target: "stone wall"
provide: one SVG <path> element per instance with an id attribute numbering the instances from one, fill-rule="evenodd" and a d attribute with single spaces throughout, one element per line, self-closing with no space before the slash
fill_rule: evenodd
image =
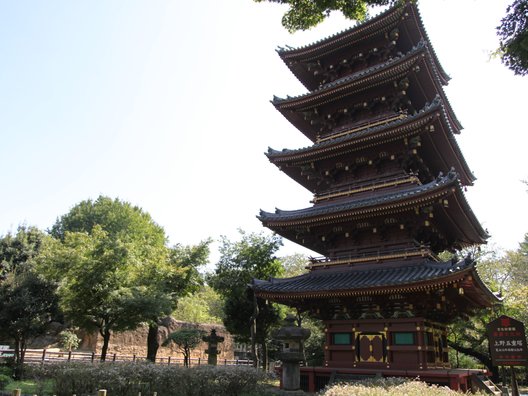
<path id="1" fill-rule="evenodd" d="M 217 335 L 224 337 L 224 341 L 217 346 L 220 352 L 218 356 L 219 364 L 222 359 L 234 359 L 234 346 L 233 337 L 228 333 L 223 325 L 213 324 L 200 324 L 196 325 L 191 323 L 178 321 L 170 317 L 163 319 L 159 327 L 158 334 L 158 339 L 160 346 L 170 333 L 175 331 L 183 327 L 192 327 L 196 326 L 209 334 L 213 328 L 216 329 Z M 129 331 L 117 333 L 113 333 L 111 337 L 108 352 L 109 356 L 114 354 L 142 357 L 146 357 L 148 326 L 144 325 L 133 331 Z M 90 351 L 100 353 L 102 346 L 102 337 L 97 334 L 80 334 L 82 340 L 79 350 Z M 158 359 L 159 357 L 184 358 L 182 354 L 175 345 L 168 347 L 160 347 L 157 354 Z M 192 352 L 192 358 L 201 358 L 207 360 L 207 354 L 204 352 L 207 348 L 207 343 L 203 342 Z"/>

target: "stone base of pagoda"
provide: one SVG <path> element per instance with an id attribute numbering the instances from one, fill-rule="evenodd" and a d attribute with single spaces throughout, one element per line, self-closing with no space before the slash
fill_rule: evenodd
<path id="1" fill-rule="evenodd" d="M 333 380 L 335 381 L 342 380 L 351 381 L 379 377 L 399 377 L 413 379 L 418 378 L 423 381 L 432 384 L 447 386 L 453 390 L 465 392 L 472 390 L 472 378 L 477 375 L 488 374 L 485 370 L 469 369 L 435 369 L 413 370 L 377 369 L 330 368 L 326 367 L 301 367 L 301 389 L 306 392 L 313 393 L 320 391 Z M 280 374 L 281 368 L 277 366 L 276 371 Z"/>

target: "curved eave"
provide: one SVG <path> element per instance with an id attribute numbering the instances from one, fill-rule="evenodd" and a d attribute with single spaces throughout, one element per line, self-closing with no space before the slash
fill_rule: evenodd
<path id="1" fill-rule="evenodd" d="M 285 99 L 274 97 L 272 103 L 281 114 L 312 141 L 316 141 L 317 130 L 306 121 L 299 112 L 326 104 L 384 84 L 390 81 L 401 78 L 409 74 L 413 66 L 419 62 L 425 65 L 428 78 L 432 83 L 437 95 L 441 97 L 446 107 L 449 120 L 452 124 L 454 133 L 459 133 L 462 127 L 453 110 L 445 94 L 437 71 L 432 62 L 432 56 L 425 42 L 421 42 L 407 54 L 340 79 L 325 85 L 319 89 L 296 97 L 289 97 Z M 418 74 L 418 78 L 422 78 L 424 72 Z"/>
<path id="2" fill-rule="evenodd" d="M 443 208 L 444 210 L 451 220 L 452 226 L 460 231 L 461 235 L 465 235 L 465 240 L 461 238 L 461 241 L 468 247 L 475 244 L 481 244 L 486 243 L 486 241 L 490 236 L 477 219 L 468 202 L 460 186 L 453 191 L 457 210 L 452 211 L 456 213 L 450 213 L 450 209 Z M 450 199 L 449 205 L 451 206 L 453 199 Z"/>
<path id="3" fill-rule="evenodd" d="M 296 48 L 278 49 L 277 52 L 283 61 L 300 81 L 306 86 L 299 63 L 310 62 L 314 60 L 323 58 L 334 52 L 339 51 L 346 47 L 354 46 L 359 42 L 367 40 L 381 31 L 385 31 L 399 25 L 405 16 L 409 16 L 416 29 L 411 29 L 408 33 L 419 32 L 416 41 L 418 41 L 422 38 L 428 38 L 418 9 L 413 2 L 408 2 L 403 6 L 396 6 L 358 25 L 346 30 L 308 45 Z M 449 77 L 442 67 L 435 53 L 434 55 L 435 65 L 439 72 L 444 84 L 449 81 Z"/>
<path id="4" fill-rule="evenodd" d="M 273 213 L 262 211 L 258 217 L 267 227 L 293 226 L 318 223 L 338 220 L 343 218 L 361 215 L 371 215 L 377 212 L 381 212 L 393 210 L 400 210 L 408 208 L 424 202 L 440 198 L 453 192 L 449 189 L 458 185 L 458 182 L 453 175 L 448 175 L 436 181 L 423 185 L 406 189 L 396 192 L 381 194 L 373 197 L 356 200 L 352 199 L 348 202 L 315 206 L 298 210 L 286 211 L 278 209 Z"/>
<path id="5" fill-rule="evenodd" d="M 467 280 L 472 284 L 466 289 L 465 294 L 469 297 L 477 304 L 489 308 L 495 305 L 502 303 L 503 299 L 498 296 L 489 289 L 487 285 L 483 282 L 478 273 L 478 263 L 477 266 L 472 268 L 471 273 L 471 279 Z"/>
<path id="6" fill-rule="evenodd" d="M 453 236 L 461 246 L 466 246 L 485 243 L 489 236 L 480 224 L 470 207 L 454 174 L 449 174 L 439 180 L 420 186 L 409 188 L 395 192 L 357 200 L 352 199 L 348 202 L 314 206 L 300 210 L 288 211 L 277 209 L 275 213 L 261 211 L 258 219 L 267 227 L 282 235 L 288 233 L 283 230 L 300 226 L 307 226 L 314 227 L 349 221 L 353 219 L 366 218 L 392 213 L 407 211 L 411 209 L 441 202 L 448 201 L 447 207 L 442 206 L 442 215 L 445 223 L 446 231 L 451 230 Z"/>
<path id="7" fill-rule="evenodd" d="M 446 170 L 454 165 L 461 176 L 461 180 L 464 185 L 472 185 L 475 179 L 453 135 L 454 132 L 449 122 L 447 113 L 442 101 L 438 98 L 416 114 L 403 119 L 394 121 L 390 123 L 361 131 L 299 149 L 293 150 L 285 149 L 281 151 L 270 149 L 266 154 L 269 160 L 278 167 L 290 163 L 304 163 L 338 156 L 351 150 L 357 150 L 361 148 L 368 147 L 381 140 L 387 142 L 414 134 L 418 130 L 423 134 L 423 126 L 432 122 L 438 117 L 443 131 L 442 135 L 451 155 L 445 160 L 454 159 L 442 170 Z M 306 180 L 301 177 L 296 177 L 295 171 L 289 172 L 288 164 L 282 170 L 303 186 Z M 440 132 L 429 133 L 428 138 L 435 147 L 435 140 Z M 443 159 L 446 154 L 436 150 L 438 156 Z"/>
<path id="8" fill-rule="evenodd" d="M 380 31 L 386 31 L 401 24 L 405 15 L 412 18 L 405 18 L 405 20 L 410 21 L 414 25 L 414 29 L 406 29 L 409 36 L 418 31 L 416 42 L 423 38 L 429 41 L 418 8 L 412 3 L 408 2 L 404 7 L 396 6 L 356 26 L 311 44 L 297 48 L 281 48 L 276 50 L 283 61 L 304 86 L 311 86 L 310 77 L 306 72 L 306 66 L 302 63 L 311 62 L 315 60 L 322 59 L 332 53 L 342 50 L 343 48 L 357 45 L 359 42 L 371 39 L 371 37 L 380 33 Z M 447 84 L 449 77 L 442 67 L 433 49 L 433 55 L 435 66 L 438 71 L 442 84 Z"/>
<path id="9" fill-rule="evenodd" d="M 258 297 L 270 299 L 277 301 L 289 299 L 315 299 L 341 297 L 349 297 L 369 295 L 381 295 L 397 293 L 409 293 L 426 292 L 430 290 L 441 289 L 464 280 L 468 275 L 473 274 L 474 263 L 467 264 L 463 261 L 453 266 L 449 263 L 432 264 L 428 263 L 384 269 L 355 270 L 354 268 L 338 271 L 327 270 L 308 273 L 298 277 L 281 279 L 271 279 L 267 281 L 255 280 L 251 286 Z"/>
<path id="10" fill-rule="evenodd" d="M 382 82 L 391 80 L 404 73 L 408 73 L 411 67 L 419 60 L 421 55 L 427 53 L 427 47 L 424 42 L 420 42 L 419 44 L 407 53 L 399 57 L 391 59 L 386 62 L 376 65 L 349 75 L 327 84 L 316 90 L 293 97 L 283 98 L 274 97 L 272 102 L 279 111 L 284 110 L 298 110 L 311 107 L 329 102 L 333 99 L 349 95 L 375 84 Z"/>

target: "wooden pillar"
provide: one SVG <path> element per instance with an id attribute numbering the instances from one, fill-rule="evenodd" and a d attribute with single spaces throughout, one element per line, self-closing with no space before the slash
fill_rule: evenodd
<path id="1" fill-rule="evenodd" d="M 316 392 L 315 385 L 315 372 L 313 368 L 307 373 L 308 375 L 308 392 L 310 393 L 314 393 Z"/>

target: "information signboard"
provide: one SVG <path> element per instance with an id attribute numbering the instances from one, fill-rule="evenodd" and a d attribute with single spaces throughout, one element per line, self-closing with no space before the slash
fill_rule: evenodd
<path id="1" fill-rule="evenodd" d="M 504 315 L 491 322 L 487 326 L 487 333 L 488 337 L 492 362 L 493 366 L 528 366 L 528 350 L 526 340 L 524 323 Z"/>

